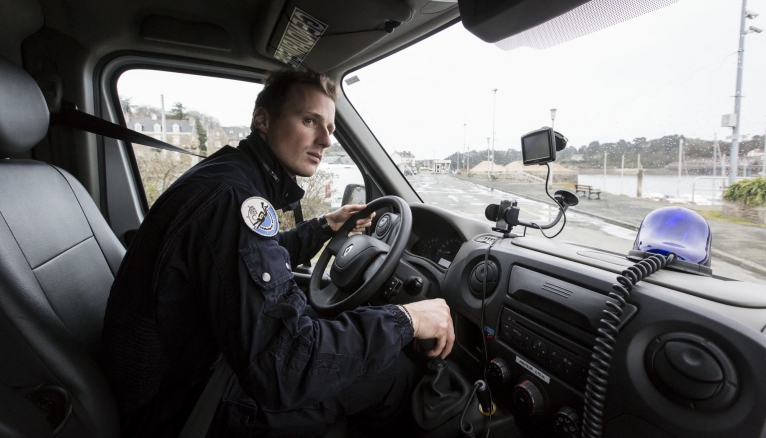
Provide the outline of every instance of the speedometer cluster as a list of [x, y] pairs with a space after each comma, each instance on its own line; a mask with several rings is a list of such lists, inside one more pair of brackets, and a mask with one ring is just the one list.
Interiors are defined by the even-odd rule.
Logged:
[[413, 247], [412, 252], [416, 255], [426, 258], [444, 268], [448, 268], [454, 259], [464, 240], [457, 236], [448, 237], [434, 236], [419, 240]]
[[417, 256], [427, 259], [445, 269], [449, 267], [455, 259], [464, 241], [454, 227], [438, 215], [428, 211], [416, 210], [413, 213], [413, 222], [412, 233], [417, 239], [411, 249], [410, 252]]

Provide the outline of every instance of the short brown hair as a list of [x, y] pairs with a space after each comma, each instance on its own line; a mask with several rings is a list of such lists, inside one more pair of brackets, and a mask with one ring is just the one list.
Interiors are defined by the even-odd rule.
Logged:
[[[276, 118], [280, 116], [284, 105], [294, 84], [306, 84], [318, 87], [329, 97], [336, 101], [338, 97], [338, 87], [337, 83], [328, 77], [322, 74], [309, 71], [303, 71], [289, 70], [288, 69], [271, 72], [264, 82], [264, 87], [257, 97], [255, 103], [255, 109], [262, 107], [266, 109], [271, 116]], [[256, 131], [255, 119], [252, 119], [250, 127], [252, 131]]]

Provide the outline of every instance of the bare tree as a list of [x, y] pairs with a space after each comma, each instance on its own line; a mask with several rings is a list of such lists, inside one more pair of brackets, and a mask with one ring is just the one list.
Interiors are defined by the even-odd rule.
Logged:
[[[304, 189], [305, 194], [301, 202], [302, 211], [305, 219], [309, 219], [317, 217], [330, 211], [330, 206], [326, 196], [327, 185], [332, 183], [335, 175], [330, 172], [318, 169], [312, 177], [308, 178], [298, 177], [298, 183]], [[295, 221], [293, 213], [277, 212], [281, 230], [288, 230], [295, 227]]]
[[140, 171], [145, 193], [150, 207], [163, 192], [179, 177], [190, 168], [191, 164], [189, 160], [176, 159], [176, 153], [168, 153], [142, 146], [135, 146], [136, 150], [136, 158]]

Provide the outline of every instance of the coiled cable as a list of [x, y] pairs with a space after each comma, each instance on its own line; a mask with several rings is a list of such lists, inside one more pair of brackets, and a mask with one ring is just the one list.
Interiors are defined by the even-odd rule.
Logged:
[[582, 438], [595, 438], [603, 436], [603, 418], [607, 385], [614, 347], [624, 312], [623, 308], [630, 298], [632, 288], [640, 281], [656, 272], [675, 260], [676, 256], [671, 253], [667, 257], [660, 254], [654, 254], [626, 269], [617, 277], [617, 283], [612, 285], [613, 291], [607, 295], [613, 300], [607, 300], [603, 312], [604, 318], [600, 320], [601, 326], [598, 331], [589, 367], [585, 396], [582, 430]]

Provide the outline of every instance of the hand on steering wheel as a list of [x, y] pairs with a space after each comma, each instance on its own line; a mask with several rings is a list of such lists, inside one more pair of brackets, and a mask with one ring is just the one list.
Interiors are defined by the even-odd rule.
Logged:
[[[368, 301], [384, 284], [394, 272], [402, 256], [411, 232], [412, 216], [409, 206], [403, 199], [393, 196], [385, 196], [370, 202], [365, 209], [358, 212], [349, 218], [325, 247], [312, 273], [308, 297], [311, 305], [318, 313], [326, 315], [336, 315], [346, 310], [354, 309]], [[396, 222], [381, 217], [373, 234], [377, 238], [363, 234], [356, 234], [349, 237], [348, 233], [356, 226], [356, 221], [384, 207], [392, 207], [399, 216]], [[335, 257], [330, 274], [332, 283], [324, 288], [320, 287], [322, 277], [332, 255]]]

